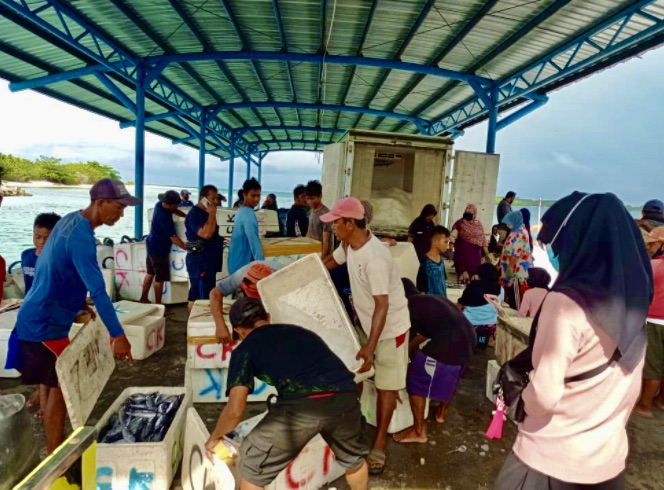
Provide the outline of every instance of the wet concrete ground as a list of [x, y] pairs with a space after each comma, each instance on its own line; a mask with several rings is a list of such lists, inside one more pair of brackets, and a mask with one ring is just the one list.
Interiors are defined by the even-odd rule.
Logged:
[[[374, 489], [422, 489], [477, 490], [490, 489], [510, 449], [517, 432], [515, 424], [506, 422], [503, 439], [499, 441], [489, 441], [483, 436], [491, 419], [491, 404], [484, 395], [486, 364], [492, 356], [492, 349], [476, 354], [450, 407], [446, 423], [441, 425], [436, 423], [432, 414], [427, 424], [429, 443], [422, 445], [403, 445], [389, 441], [387, 466], [383, 475], [370, 478], [370, 487]], [[119, 363], [88, 422], [93, 425], [127, 386], [183, 386], [186, 355], [186, 306], [168, 307], [166, 342], [163, 350], [143, 361], [137, 361], [132, 367]], [[627, 488], [637, 490], [664, 490], [664, 412], [658, 410], [653, 419], [633, 418], [629, 424], [630, 454], [627, 467]], [[213, 429], [223, 404], [197, 404], [196, 407], [209, 430]], [[33, 388], [20, 386], [18, 380], [0, 379], [0, 391], [6, 394], [18, 392], [30, 397]], [[35, 420], [33, 425], [36, 441], [45, 456], [45, 441], [41, 421]], [[249, 405], [246, 418], [265, 411], [263, 402]], [[341, 490], [348, 488], [342, 478], [328, 485]], [[464, 445], [469, 449], [464, 453], [449, 453], [460, 445]], [[172, 488], [179, 488], [179, 477]]]

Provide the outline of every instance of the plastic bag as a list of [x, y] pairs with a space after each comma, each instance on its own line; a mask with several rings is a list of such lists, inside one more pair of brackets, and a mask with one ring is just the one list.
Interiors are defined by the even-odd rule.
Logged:
[[40, 462], [33, 437], [31, 418], [25, 404], [25, 398], [19, 394], [0, 396], [0, 476], [0, 490], [7, 490], [23, 478]]

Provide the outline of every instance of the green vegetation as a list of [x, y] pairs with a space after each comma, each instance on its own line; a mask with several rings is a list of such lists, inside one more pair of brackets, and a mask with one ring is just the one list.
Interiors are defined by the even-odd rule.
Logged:
[[69, 163], [62, 163], [60, 159], [43, 156], [34, 161], [19, 157], [0, 153], [0, 172], [1, 178], [7, 181], [24, 182], [42, 180], [65, 185], [91, 184], [105, 178], [120, 179], [119, 173], [111, 167], [94, 161]]

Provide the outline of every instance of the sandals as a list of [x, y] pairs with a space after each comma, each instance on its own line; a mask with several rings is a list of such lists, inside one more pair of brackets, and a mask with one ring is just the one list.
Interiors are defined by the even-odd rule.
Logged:
[[382, 474], [385, 468], [386, 455], [384, 451], [372, 449], [367, 457], [367, 461], [369, 468], [368, 470], [370, 475], [378, 475]]

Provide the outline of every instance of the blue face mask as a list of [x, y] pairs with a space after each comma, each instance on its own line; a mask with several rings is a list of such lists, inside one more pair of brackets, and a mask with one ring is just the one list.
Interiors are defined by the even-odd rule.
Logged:
[[555, 255], [551, 245], [547, 245], [546, 247], [549, 260], [554, 269], [558, 272], [559, 272], [559, 256]]

